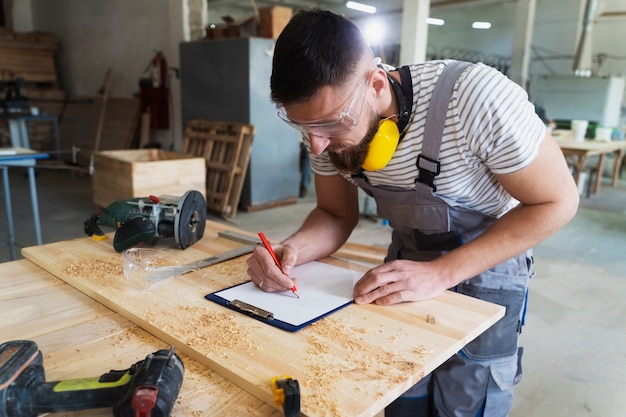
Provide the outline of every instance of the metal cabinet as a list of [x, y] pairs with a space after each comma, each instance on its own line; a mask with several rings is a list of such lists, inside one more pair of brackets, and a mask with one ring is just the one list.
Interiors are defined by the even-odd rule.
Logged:
[[229, 39], [186, 42], [180, 44], [181, 100], [183, 127], [191, 119], [201, 119], [254, 124], [256, 128], [249, 165], [239, 205], [246, 209], [258, 208], [296, 201], [299, 189], [299, 133], [278, 118], [274, 104], [270, 100], [270, 79], [274, 40], [261, 38], [233, 38]]

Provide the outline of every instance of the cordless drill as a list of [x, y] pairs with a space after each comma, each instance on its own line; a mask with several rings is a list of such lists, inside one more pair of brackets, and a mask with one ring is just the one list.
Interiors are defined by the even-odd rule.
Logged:
[[0, 344], [0, 417], [35, 417], [40, 414], [50, 412], [64, 412], [106, 407], [112, 407], [114, 417], [168, 417], [173, 407], [183, 381], [184, 369], [182, 361], [171, 349], [154, 352], [125, 370], [117, 371], [113, 370], [99, 377], [50, 382], [45, 382], [42, 354], [34, 341], [18, 340]]

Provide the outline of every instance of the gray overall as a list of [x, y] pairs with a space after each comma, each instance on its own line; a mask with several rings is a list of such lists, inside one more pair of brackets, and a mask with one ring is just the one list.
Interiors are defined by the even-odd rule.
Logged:
[[[521, 379], [521, 360], [522, 348], [518, 348], [518, 339], [525, 302], [528, 281], [533, 265], [530, 250], [458, 285], [452, 290], [471, 296], [506, 306], [506, 316], [409, 390], [386, 409], [385, 417], [424, 416], [485, 416], [492, 417], [507, 416], [512, 403], [513, 388]], [[361, 188], [376, 201], [378, 214], [388, 221], [393, 230], [386, 261], [405, 259], [417, 261], [429, 261], [479, 236], [495, 221], [494, 217], [472, 210], [448, 206], [443, 200], [433, 194], [435, 188], [432, 181], [439, 171], [439, 154], [445, 118], [453, 87], [459, 75], [467, 67], [467, 63], [455, 62], [446, 66], [438, 81], [426, 116], [424, 140], [417, 165], [420, 172], [415, 191], [388, 186], [371, 186], [364, 175], [355, 175], [354, 179]]]

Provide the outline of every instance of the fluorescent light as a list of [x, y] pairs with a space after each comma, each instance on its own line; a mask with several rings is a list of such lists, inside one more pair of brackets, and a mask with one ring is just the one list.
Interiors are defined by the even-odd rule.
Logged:
[[433, 25], [440, 26], [444, 25], [445, 21], [443, 19], [433, 18], [430, 17], [426, 19], [427, 24]]
[[491, 27], [491, 23], [489, 22], [483, 22], [477, 21], [472, 23], [472, 28], [477, 29], [490, 29]]
[[367, 13], [376, 13], [376, 7], [360, 3], [353, 1], [349, 1], [346, 3], [346, 7], [355, 10]]

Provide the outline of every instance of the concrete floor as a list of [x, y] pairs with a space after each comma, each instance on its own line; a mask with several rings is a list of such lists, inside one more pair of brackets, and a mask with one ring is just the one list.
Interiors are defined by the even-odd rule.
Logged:
[[[626, 334], [626, 203], [626, 181], [622, 180], [617, 188], [611, 188], [606, 179], [600, 194], [581, 199], [581, 206], [574, 220], [535, 249], [537, 276], [531, 281], [528, 313], [521, 341], [525, 348], [524, 379], [518, 388], [511, 417], [572, 417], [587, 416], [622, 417], [626, 415]], [[89, 176], [72, 174], [63, 170], [38, 169], [37, 183], [44, 244], [83, 236], [83, 221], [95, 212], [91, 196], [91, 180]], [[314, 195], [310, 194], [296, 204], [257, 212], [239, 212], [234, 222], [237, 227], [254, 232], [263, 231], [272, 239], [282, 239], [292, 232], [314, 205]], [[11, 168], [10, 178], [13, 212], [18, 248], [36, 244], [26, 176], [20, 168]], [[379, 220], [365, 216], [349, 240], [384, 247], [389, 240], [390, 230]], [[8, 238], [3, 190], [0, 206], [0, 262], [9, 261]], [[362, 211], [369, 212], [374, 209], [363, 204]], [[209, 219], [224, 222], [220, 217], [209, 215]]]

